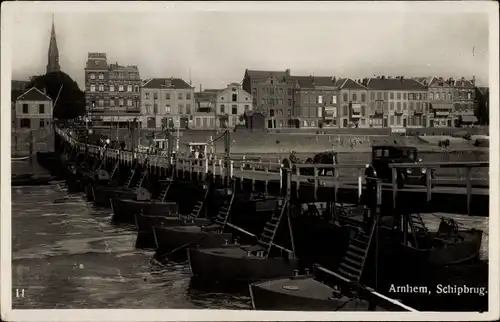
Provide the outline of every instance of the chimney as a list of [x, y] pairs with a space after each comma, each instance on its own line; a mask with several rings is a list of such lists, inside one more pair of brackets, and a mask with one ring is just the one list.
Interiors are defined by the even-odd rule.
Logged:
[[401, 83], [402, 82], [404, 82], [404, 76], [400, 76]]
[[383, 76], [382, 74], [381, 79], [385, 79], [386, 78], [384, 74]]
[[198, 91], [202, 92], [202, 86], [201, 82], [199, 86], [200, 90]]
[[289, 78], [290, 74], [290, 69], [286, 69], [285, 73], [287, 77], [288, 76]]
[[334, 76], [333, 75], [332, 79], [331, 79], [334, 84], [336, 83], [336, 77]]
[[475, 76], [473, 76], [471, 81], [474, 86], [475, 84]]

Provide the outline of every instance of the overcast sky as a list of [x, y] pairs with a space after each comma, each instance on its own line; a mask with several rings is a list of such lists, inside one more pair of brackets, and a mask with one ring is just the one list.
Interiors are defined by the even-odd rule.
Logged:
[[[141, 78], [158, 77], [181, 77], [188, 81], [190, 72], [194, 87], [219, 88], [230, 82], [242, 80], [245, 69], [278, 70], [290, 69], [293, 75], [308, 75], [347, 76], [357, 78], [375, 75], [416, 76], [436, 75], [471, 78], [474, 74], [479, 84], [488, 85], [488, 15], [483, 13], [458, 13], [430, 4], [426, 12], [399, 6], [397, 10], [360, 11], [363, 7], [337, 11], [336, 4], [312, 10], [300, 12], [296, 10], [271, 12], [263, 7], [258, 11], [198, 11], [191, 9], [142, 12], [73, 12], [61, 9], [12, 13], [12, 67], [13, 79], [26, 79], [32, 75], [45, 73], [53, 11], [62, 70], [84, 87], [84, 69], [88, 52], [106, 52], [109, 62], [139, 66]], [[99, 10], [99, 4], [94, 4], [92, 10]]]

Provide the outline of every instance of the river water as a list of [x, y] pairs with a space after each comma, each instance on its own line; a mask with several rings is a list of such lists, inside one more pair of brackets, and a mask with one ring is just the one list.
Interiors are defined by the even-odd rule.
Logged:
[[[197, 309], [206, 308], [229, 309], [251, 309], [251, 299], [245, 294], [214, 293], [195, 289], [190, 283], [190, 274], [187, 262], [164, 265], [149, 263], [154, 253], [135, 249], [136, 234], [135, 227], [124, 225], [119, 226], [111, 222], [112, 213], [110, 209], [98, 209], [85, 200], [83, 194], [68, 195], [63, 183], [59, 183], [48, 186], [12, 187], [12, 266], [13, 308], [19, 309], [88, 308], [132, 308], [153, 309], [158, 308]], [[19, 295], [16, 299], [16, 288]]]
[[[110, 209], [97, 208], [85, 200], [84, 194], [68, 194], [63, 182], [47, 186], [12, 187], [12, 265], [13, 307], [17, 309], [92, 308], [199, 309], [203, 308], [222, 309], [251, 309], [251, 303], [248, 294], [229, 293], [201, 290], [192, 285], [187, 262], [160, 265], [151, 261], [154, 252], [135, 249], [136, 233], [135, 227], [127, 225], [118, 225], [111, 222], [112, 213]], [[488, 218], [464, 218], [459, 220], [471, 226], [487, 231]], [[12, 173], [43, 172], [38, 166], [14, 165]], [[430, 226], [437, 226], [437, 220], [431, 217], [425, 219]], [[482, 258], [486, 256], [487, 238], [483, 245]]]

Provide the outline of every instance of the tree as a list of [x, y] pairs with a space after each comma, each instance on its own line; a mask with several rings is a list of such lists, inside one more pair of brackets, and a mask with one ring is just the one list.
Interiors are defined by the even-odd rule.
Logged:
[[50, 97], [55, 105], [53, 113], [53, 117], [59, 119], [70, 119], [85, 115], [85, 95], [83, 91], [81, 91], [77, 84], [70, 76], [63, 72], [53, 72], [33, 78], [27, 87], [28, 89], [33, 87], [46, 92], [46, 95]]

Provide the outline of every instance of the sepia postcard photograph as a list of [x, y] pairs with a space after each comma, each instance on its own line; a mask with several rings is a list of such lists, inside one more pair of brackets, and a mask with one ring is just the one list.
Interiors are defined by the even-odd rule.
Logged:
[[494, 320], [500, 319], [499, 278], [499, 5], [496, 1], [290, 2], [199, 2], [14, 1], [1, 3], [1, 319], [7, 321], [175, 321]]

